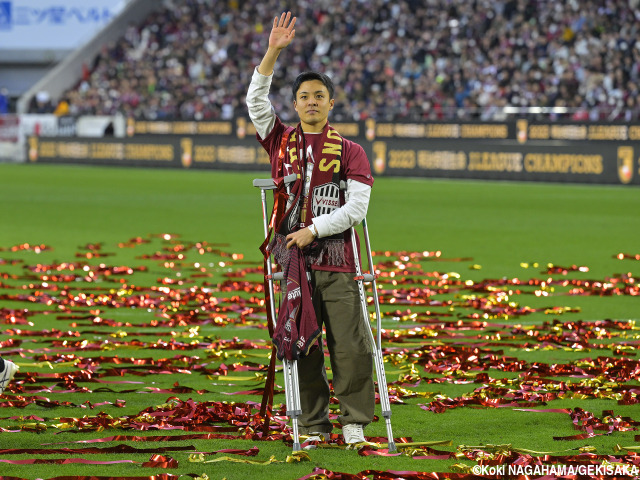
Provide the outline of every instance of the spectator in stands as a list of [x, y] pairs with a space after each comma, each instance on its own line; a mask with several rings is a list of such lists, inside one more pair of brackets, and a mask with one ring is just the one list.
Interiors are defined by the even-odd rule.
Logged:
[[[335, 122], [372, 118], [380, 120], [404, 119], [414, 121], [463, 118], [501, 119], [506, 107], [562, 107], [581, 118], [587, 110], [589, 120], [613, 120], [634, 117], [634, 101], [627, 101], [640, 83], [640, 12], [637, 1], [613, 0], [522, 1], [518, 0], [444, 0], [422, 1], [354, 0], [336, 3], [329, 0], [320, 0], [305, 5], [306, 33], [282, 61], [287, 66], [273, 82], [272, 101], [285, 122], [297, 118], [287, 99], [286, 79], [305, 69], [323, 70], [343, 86], [346, 99], [335, 99], [341, 107], [332, 114]], [[260, 59], [259, 38], [269, 21], [269, 12], [279, 9], [278, 0], [259, 2], [203, 2], [196, 0], [179, 0], [151, 15], [140, 27], [130, 26], [123, 38], [103, 49], [86, 78], [69, 93], [71, 114], [111, 114], [118, 112], [138, 118], [155, 119], [217, 120], [245, 112], [237, 107], [245, 103], [241, 86], [250, 82], [247, 73]], [[319, 31], [332, 33], [320, 37]]]
[[64, 116], [69, 115], [70, 111], [69, 101], [67, 97], [65, 96], [58, 102], [53, 112], [55, 116]]
[[55, 108], [51, 101], [49, 93], [45, 91], [41, 91], [36, 94], [30, 110], [31, 114], [32, 113], [46, 114], [51, 113], [55, 110]]

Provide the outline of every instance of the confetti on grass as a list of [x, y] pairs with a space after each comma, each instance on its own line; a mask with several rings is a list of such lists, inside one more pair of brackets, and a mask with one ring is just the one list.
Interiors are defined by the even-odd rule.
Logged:
[[[54, 246], [24, 244], [0, 249], [0, 318], [2, 355], [13, 358], [22, 368], [0, 399], [0, 407], [13, 415], [0, 418], [2, 433], [33, 432], [103, 433], [97, 438], [64, 443], [151, 442], [201, 440], [205, 439], [275, 441], [291, 446], [291, 435], [283, 405], [275, 406], [269, 431], [263, 432], [259, 408], [271, 345], [267, 339], [262, 267], [217, 244], [183, 241], [172, 233], [133, 238], [112, 247], [97, 242], [79, 247], [74, 259], [56, 259]], [[398, 378], [389, 382], [391, 404], [400, 405], [418, 398], [418, 415], [434, 415], [461, 408], [507, 409], [538, 414], [561, 413], [577, 434], [553, 436], [560, 446], [563, 442], [638, 430], [638, 419], [623, 417], [610, 410], [599, 415], [578, 406], [560, 409], [546, 408], [553, 400], [610, 399], [621, 405], [639, 404], [638, 327], [634, 320], [603, 319], [591, 322], [579, 319], [579, 296], [639, 296], [639, 281], [630, 272], [593, 279], [588, 266], [520, 263], [533, 277], [469, 280], [450, 268], [481, 271], [470, 257], [445, 257], [442, 252], [385, 252], [374, 252], [384, 325], [384, 360]], [[606, 455], [573, 449], [539, 452], [503, 445], [463, 446], [454, 439], [426, 443], [410, 438], [396, 438], [399, 453], [388, 453], [384, 438], [368, 437], [369, 442], [358, 449], [361, 456], [407, 456], [416, 460], [457, 459], [476, 465], [603, 464], [640, 465], [639, 446], [622, 446]], [[55, 448], [45, 443], [38, 450], [0, 449], [0, 463], [103, 464], [132, 461], [144, 468], [167, 468], [217, 461], [240, 461], [261, 463], [306, 461], [308, 456], [246, 460], [259, 454], [259, 447], [198, 452], [192, 447], [134, 447], [121, 444], [107, 447]], [[363, 479], [471, 478], [471, 465], [458, 463], [447, 473], [365, 471], [356, 475], [317, 469], [308, 478]], [[106, 408], [126, 409], [128, 395], [143, 393], [167, 394], [166, 402], [131, 414], [104, 413]], [[555, 351], [575, 353], [571, 360], [549, 363], [527, 360], [520, 352]], [[78, 456], [104, 453], [123, 455], [138, 453], [152, 454], [148, 461], [119, 460], [100, 462]], [[160, 387], [144, 381], [144, 376], [180, 374], [180, 381]], [[117, 393], [116, 401], [76, 401], [76, 393]], [[231, 327], [236, 335], [249, 328], [260, 331], [250, 339], [218, 337], [219, 327]], [[450, 397], [438, 392], [441, 385], [468, 385], [467, 393]], [[17, 415], [31, 404], [47, 409], [51, 416]], [[334, 434], [319, 448], [345, 448], [340, 435]], [[34, 456], [65, 455], [65, 459], [30, 458], [12, 459], [5, 456], [22, 454]], [[230, 402], [206, 401], [204, 394], [228, 395]], [[613, 257], [622, 261], [639, 260], [638, 254], [619, 253]], [[549, 320], [524, 323], [537, 314]], [[178, 478], [167, 473], [153, 478]]]

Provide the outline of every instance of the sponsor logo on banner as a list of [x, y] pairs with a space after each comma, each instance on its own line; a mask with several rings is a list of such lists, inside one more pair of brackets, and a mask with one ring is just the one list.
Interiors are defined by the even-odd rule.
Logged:
[[519, 143], [526, 143], [528, 136], [528, 121], [525, 119], [519, 119], [516, 123], [516, 128], [517, 134], [516, 132], [517, 139]]
[[381, 174], [385, 172], [386, 166], [387, 147], [385, 142], [377, 141], [378, 142], [373, 142], [372, 146], [374, 155], [373, 169], [376, 174]]
[[188, 168], [192, 166], [193, 160], [193, 140], [190, 138], [182, 138], [180, 142], [181, 144], [181, 148], [182, 152], [181, 157], [181, 162], [184, 168]]
[[312, 207], [314, 217], [325, 214], [330, 213], [334, 210], [339, 207], [339, 186], [333, 183], [328, 183], [313, 188]]
[[633, 147], [627, 146], [622, 146], [618, 148], [617, 162], [618, 174], [621, 183], [626, 184], [630, 183], [633, 178], [633, 166], [634, 154]]
[[30, 161], [35, 162], [37, 161], [39, 156], [38, 151], [39, 148], [38, 143], [38, 137], [29, 137], [28, 142], [29, 146], [28, 153], [28, 157]]

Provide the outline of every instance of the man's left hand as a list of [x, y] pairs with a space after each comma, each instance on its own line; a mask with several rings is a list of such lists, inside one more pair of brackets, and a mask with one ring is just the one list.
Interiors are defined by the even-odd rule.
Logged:
[[309, 228], [303, 228], [295, 232], [291, 233], [286, 237], [287, 243], [287, 248], [290, 248], [295, 245], [302, 249], [314, 241], [315, 237]]

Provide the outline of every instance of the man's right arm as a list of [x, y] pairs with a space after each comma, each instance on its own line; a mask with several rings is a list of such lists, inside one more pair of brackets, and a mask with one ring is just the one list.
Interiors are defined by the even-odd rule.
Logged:
[[272, 74], [268, 76], [262, 75], [257, 67], [253, 74], [246, 98], [249, 116], [257, 132], [261, 139], [265, 139], [272, 130], [275, 123], [275, 112], [268, 97], [272, 78]]
[[254, 72], [246, 99], [250, 118], [260, 138], [265, 139], [274, 127], [275, 121], [275, 113], [268, 97], [275, 64], [282, 49], [289, 45], [295, 36], [295, 29], [296, 17], [292, 17], [290, 12], [282, 13], [280, 18], [275, 17], [270, 35], [268, 48], [261, 62]]

